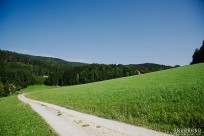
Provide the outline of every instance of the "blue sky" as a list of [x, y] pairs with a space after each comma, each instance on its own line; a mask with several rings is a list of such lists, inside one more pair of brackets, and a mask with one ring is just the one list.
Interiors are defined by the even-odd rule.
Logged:
[[50, 56], [60, 58], [70, 61], [79, 61], [91, 63], [120, 64], [136, 64], [149, 62], [170, 65], [186, 65], [190, 63], [194, 49], [200, 47], [204, 38], [204, 0], [0, 0], [0, 49], [35, 55]]

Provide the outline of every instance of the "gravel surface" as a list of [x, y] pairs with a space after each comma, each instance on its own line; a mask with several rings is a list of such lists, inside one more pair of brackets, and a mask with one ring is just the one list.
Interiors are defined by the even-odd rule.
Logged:
[[64, 108], [56, 105], [38, 101], [26, 98], [23, 93], [17, 97], [20, 99], [20, 100], [30, 105], [34, 111], [36, 111], [39, 115], [43, 117], [48, 124], [61, 136], [168, 136], [168, 134], [163, 133], [148, 129], [131, 125], [119, 122], [106, 119], [87, 114], [82, 113]]

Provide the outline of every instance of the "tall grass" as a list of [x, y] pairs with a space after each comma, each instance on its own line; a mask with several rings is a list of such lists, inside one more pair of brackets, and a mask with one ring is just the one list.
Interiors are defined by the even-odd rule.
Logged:
[[30, 107], [19, 100], [18, 99], [16, 95], [12, 96], [11, 96], [4, 98], [0, 98], [0, 136], [17, 136], [15, 135], [22, 136], [53, 136], [57, 135], [43, 120], [38, 114], [33, 111]]
[[67, 108], [87, 113], [106, 118], [146, 127], [158, 130], [171, 132], [176, 128], [204, 128], [204, 63], [195, 65], [176, 68], [147, 74], [100, 82], [81, 85], [48, 89], [37, 91], [39, 86], [34, 86], [36, 91], [29, 92], [27, 96], [31, 98], [52, 103], [63, 106]]

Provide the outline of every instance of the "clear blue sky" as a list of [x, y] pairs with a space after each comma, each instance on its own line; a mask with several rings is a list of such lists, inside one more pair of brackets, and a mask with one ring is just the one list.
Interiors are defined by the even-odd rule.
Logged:
[[81, 61], [90, 63], [121, 64], [134, 64], [150, 62], [171, 65], [186, 65], [190, 63], [192, 55], [195, 49], [201, 46], [204, 35], [204, 0], [0, 0], [0, 49], [35, 55], [51, 56], [73, 61]]

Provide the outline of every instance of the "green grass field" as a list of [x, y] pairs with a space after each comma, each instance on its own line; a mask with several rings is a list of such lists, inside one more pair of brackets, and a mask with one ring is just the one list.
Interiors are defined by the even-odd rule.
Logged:
[[57, 135], [45, 122], [38, 114], [33, 111], [30, 107], [19, 100], [18, 101], [17, 95], [13, 95], [15, 96], [11, 96], [4, 98], [0, 98], [0, 136], [46, 136], [53, 136]]
[[204, 63], [182, 67], [141, 75], [94, 83], [65, 87], [60, 87], [51, 89], [44, 86], [31, 86], [24, 91], [28, 92], [31, 90], [27, 95], [27, 97], [56, 104], [71, 109], [91, 114], [110, 119], [116, 120], [157, 130], [164, 131], [168, 131], [172, 132], [175, 128], [204, 128]]

